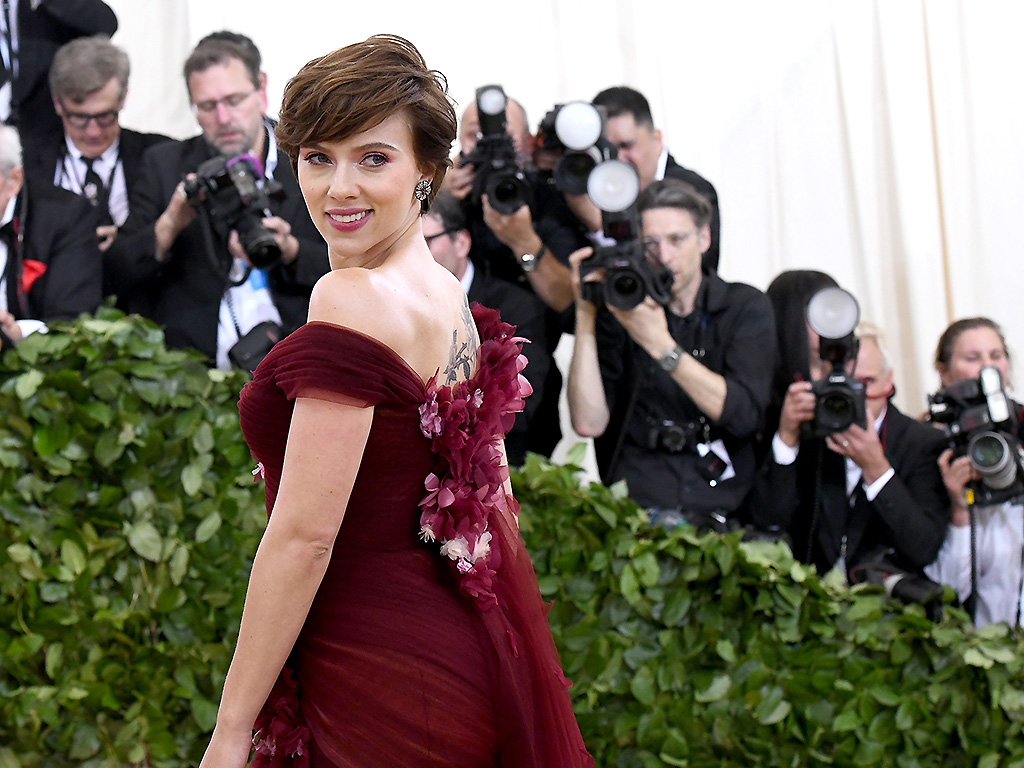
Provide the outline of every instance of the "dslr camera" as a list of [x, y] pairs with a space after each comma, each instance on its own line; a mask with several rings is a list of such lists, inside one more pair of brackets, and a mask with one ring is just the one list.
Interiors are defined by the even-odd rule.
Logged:
[[1024, 499], [1024, 451], [1017, 436], [1018, 420], [1014, 405], [1004, 392], [1001, 374], [997, 368], [989, 366], [982, 369], [978, 378], [959, 381], [929, 396], [929, 420], [943, 427], [955, 457], [966, 455], [981, 479], [967, 483], [966, 494], [968, 503], [986, 505]]
[[[587, 194], [601, 211], [603, 233], [614, 242], [609, 245], [594, 248], [594, 254], [580, 263], [581, 292], [584, 299], [597, 305], [629, 310], [636, 308], [648, 295], [664, 307], [671, 300], [672, 274], [659, 259], [645, 249], [638, 235], [640, 227], [636, 203], [640, 190], [639, 178], [633, 166], [612, 157], [591, 165], [585, 176]], [[585, 102], [572, 102], [561, 109], [555, 122], [559, 138], [567, 148], [591, 149], [602, 140], [603, 120], [597, 108]], [[601, 281], [586, 281], [586, 277], [597, 270], [604, 270]], [[569, 124], [575, 131], [562, 130]]]
[[604, 137], [603, 126], [605, 121], [604, 108], [585, 102], [574, 101], [563, 105], [558, 104], [544, 116], [538, 128], [535, 144], [535, 155], [548, 151], [550, 157], [557, 157], [551, 170], [551, 176], [558, 189], [566, 194], [579, 195], [587, 193], [587, 183], [590, 172], [600, 163], [616, 157], [616, 148]]
[[473, 165], [474, 177], [469, 199], [474, 206], [481, 206], [484, 194], [495, 211], [509, 216], [530, 200], [530, 188], [525, 175], [519, 166], [513, 139], [506, 133], [507, 121], [506, 113], [508, 100], [502, 87], [497, 85], [487, 85], [476, 89], [476, 101], [480, 131], [476, 145], [471, 152], [460, 154], [461, 165]]
[[251, 264], [260, 269], [269, 267], [281, 257], [281, 250], [272, 232], [264, 227], [262, 220], [271, 215], [270, 200], [283, 198], [283, 190], [280, 184], [267, 180], [261, 188], [258, 182], [264, 177], [260, 161], [249, 153], [228, 159], [222, 156], [215, 157], [201, 164], [193, 176], [185, 177], [184, 184], [186, 199], [193, 207], [206, 212], [212, 220], [222, 221], [237, 232], [242, 246]]
[[815, 396], [814, 418], [802, 426], [806, 436], [820, 438], [848, 429], [853, 423], [866, 428], [866, 402], [864, 385], [856, 379], [847, 375], [845, 369], [848, 362], [856, 358], [859, 345], [854, 333], [859, 319], [859, 307], [853, 295], [839, 287], [828, 287], [820, 290], [812, 296], [807, 309], [808, 324], [819, 336], [819, 355], [831, 365], [827, 376], [812, 383], [811, 391]]

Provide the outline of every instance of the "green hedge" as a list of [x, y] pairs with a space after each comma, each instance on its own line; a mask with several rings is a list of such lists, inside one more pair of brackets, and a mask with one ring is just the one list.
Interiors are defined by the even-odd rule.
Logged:
[[[161, 332], [149, 323], [107, 309], [52, 334], [32, 336], [0, 357], [0, 744], [0, 766], [178, 766], [197, 762], [214, 723], [216, 702], [237, 630], [246, 578], [265, 517], [261, 489], [253, 484], [251, 459], [238, 431], [236, 401], [243, 376], [208, 370], [195, 354], [166, 351]], [[974, 633], [962, 612], [951, 608], [937, 626], [917, 606], [899, 606], [868, 589], [849, 590], [820, 580], [779, 545], [741, 542], [737, 535], [698, 537], [690, 530], [651, 529], [620, 488], [580, 487], [576, 467], [560, 467], [533, 456], [513, 479], [522, 508], [521, 524], [546, 596], [555, 601], [550, 618], [570, 678], [582, 732], [599, 766], [804, 765], [1024, 765], [1024, 659], [1020, 639], [1001, 626]]]

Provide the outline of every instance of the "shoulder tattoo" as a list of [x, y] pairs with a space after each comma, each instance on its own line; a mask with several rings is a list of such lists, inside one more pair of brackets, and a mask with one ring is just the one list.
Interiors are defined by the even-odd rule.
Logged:
[[445, 370], [445, 384], [450, 385], [461, 379], [465, 380], [471, 377], [476, 360], [478, 346], [475, 323], [472, 316], [467, 299], [464, 299], [462, 310], [462, 325], [461, 334], [465, 340], [459, 342], [460, 329], [453, 329], [448, 364]]

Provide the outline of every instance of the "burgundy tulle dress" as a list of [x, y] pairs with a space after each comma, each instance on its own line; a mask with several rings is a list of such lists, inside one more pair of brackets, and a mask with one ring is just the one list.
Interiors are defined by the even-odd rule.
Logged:
[[501, 322], [495, 311], [473, 306], [481, 341], [476, 375], [449, 388], [432, 379], [426, 385], [399, 355], [369, 336], [328, 323], [310, 322], [276, 345], [243, 390], [239, 405], [244, 435], [264, 477], [268, 514], [276, 498], [294, 397], [306, 396], [375, 407], [373, 421], [352, 495], [325, 575], [292, 653], [256, 723], [254, 766], [327, 768], [344, 767], [570, 768], [593, 765], [579, 732], [531, 563], [518, 533], [515, 501], [504, 492], [498, 439], [506, 432], [530, 387], [519, 374], [525, 364], [511, 326]]

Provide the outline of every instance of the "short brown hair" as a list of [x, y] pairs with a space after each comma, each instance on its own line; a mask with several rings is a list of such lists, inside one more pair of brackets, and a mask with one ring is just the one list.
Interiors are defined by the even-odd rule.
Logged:
[[50, 90], [60, 103], [67, 100], [75, 104], [83, 103], [91, 94], [107, 85], [110, 80], [116, 78], [119, 86], [119, 101], [123, 101], [127, 90], [130, 71], [130, 63], [127, 53], [113, 44], [105, 35], [78, 38], [62, 46], [54, 56], [49, 75]]
[[641, 192], [637, 201], [637, 207], [640, 213], [648, 210], [663, 208], [675, 208], [689, 212], [696, 226], [703, 227], [709, 224], [712, 214], [712, 209], [708, 200], [689, 184], [675, 178], [666, 178], [652, 183]]
[[432, 193], [422, 206], [425, 211], [439, 189], [451, 161], [449, 157], [457, 126], [455, 111], [447, 94], [447, 81], [440, 72], [428, 69], [419, 51], [408, 41], [396, 35], [375, 35], [363, 42], [347, 46], [308, 62], [287, 84], [283, 96], [276, 133], [279, 148], [288, 155], [296, 173], [299, 147], [313, 144], [337, 142], [378, 125], [392, 115], [404, 110], [411, 129], [416, 160], [422, 170], [432, 170]]

